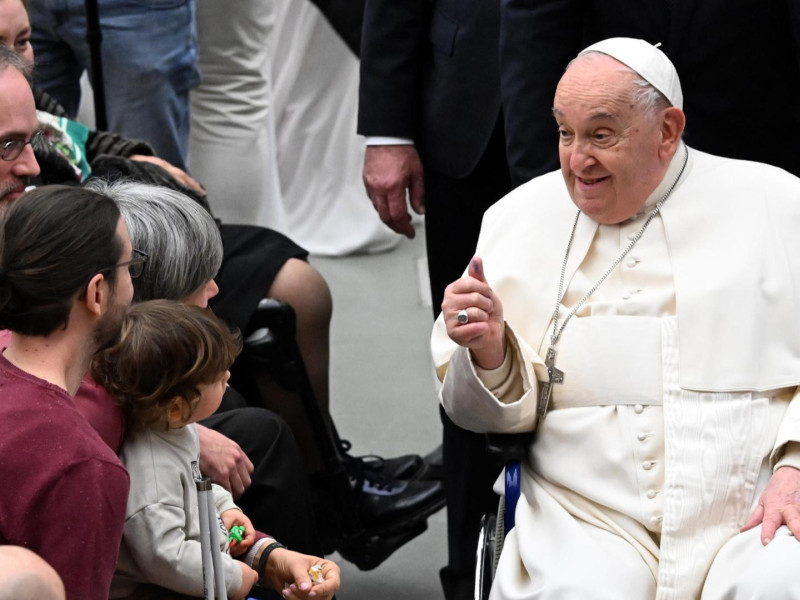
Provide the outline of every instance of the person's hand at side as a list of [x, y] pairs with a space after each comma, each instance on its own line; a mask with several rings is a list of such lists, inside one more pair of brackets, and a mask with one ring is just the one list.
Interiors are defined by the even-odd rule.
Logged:
[[127, 157], [131, 160], [142, 162], [149, 162], [157, 165], [165, 170], [176, 180], [182, 185], [195, 191], [202, 196], [206, 196], [206, 191], [199, 183], [186, 172], [163, 159], [155, 156], [137, 154]]
[[790, 466], [783, 466], [774, 472], [759, 500], [759, 504], [741, 531], [746, 531], [762, 523], [761, 540], [762, 544], [767, 545], [773, 539], [778, 528], [785, 524], [791, 531], [796, 539], [800, 541], [800, 470]]
[[240, 565], [242, 573], [242, 583], [240, 587], [230, 600], [245, 600], [245, 599], [252, 588], [258, 581], [258, 573], [242, 561], [233, 561]]
[[382, 221], [395, 232], [413, 238], [415, 234], [408, 209], [406, 195], [407, 190], [411, 206], [416, 213], [424, 214], [424, 193], [423, 168], [416, 149], [413, 145], [402, 145], [369, 145], [366, 149], [363, 173], [363, 178], [367, 193]]
[[238, 444], [220, 433], [198, 424], [197, 428], [200, 446], [200, 470], [203, 475], [210, 478], [212, 482], [222, 486], [231, 493], [234, 498], [241, 496], [251, 483], [250, 475], [254, 469], [253, 464]]
[[[266, 568], [266, 577], [270, 584], [288, 600], [298, 600], [310, 598], [321, 600], [329, 600], [340, 587], [340, 569], [335, 563], [318, 557], [303, 554], [279, 547], [270, 554]], [[318, 565], [322, 567], [322, 576], [324, 580], [322, 583], [312, 583], [309, 573], [310, 568]]]
[[[487, 283], [484, 276], [482, 259], [475, 257], [470, 262], [467, 276], [455, 281], [446, 288], [442, 305], [442, 312], [449, 337], [456, 343], [470, 350], [473, 360], [479, 367], [489, 370], [497, 368], [503, 363], [507, 346], [502, 305], [500, 300]], [[458, 318], [460, 311], [465, 311], [468, 319], [466, 323], [459, 322]]]

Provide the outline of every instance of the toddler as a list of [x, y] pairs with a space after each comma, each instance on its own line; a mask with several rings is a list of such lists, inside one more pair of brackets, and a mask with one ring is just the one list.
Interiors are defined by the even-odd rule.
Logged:
[[[203, 574], [198, 503], [195, 478], [199, 476], [199, 443], [194, 423], [213, 414], [219, 406], [229, 377], [228, 369], [241, 349], [241, 339], [208, 310], [163, 299], [136, 304], [126, 313], [117, 342], [96, 355], [91, 368], [94, 379], [119, 400], [126, 416], [127, 436], [119, 456], [130, 473], [131, 485], [122, 544], [110, 598], [158, 598], [158, 587], [190, 596], [203, 596]], [[236, 507], [230, 494], [223, 487], [212, 485], [219, 520], [222, 558], [228, 598], [242, 600], [256, 582], [269, 583], [287, 598], [330, 598], [338, 587], [339, 571], [335, 563], [290, 551], [265, 534], [255, 531], [249, 519]], [[228, 531], [234, 526], [245, 527], [241, 541], [228, 542]], [[321, 570], [323, 582], [312, 586], [308, 569]]]

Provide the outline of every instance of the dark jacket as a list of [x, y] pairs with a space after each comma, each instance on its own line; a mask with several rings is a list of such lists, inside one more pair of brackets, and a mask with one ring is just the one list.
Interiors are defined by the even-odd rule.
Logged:
[[800, 154], [796, 149], [800, 128], [800, 4], [796, 0], [581, 0], [501, 0], [501, 62], [502, 88], [508, 155], [515, 186], [558, 166], [556, 126], [551, 111], [556, 86], [568, 63], [582, 48], [602, 39], [620, 36], [638, 38], [658, 44], [673, 62], [681, 80], [687, 124], [684, 138], [690, 146], [713, 154], [770, 163], [800, 176]]
[[425, 167], [455, 178], [464, 177], [472, 171], [484, 152], [500, 113], [498, 56], [499, 12], [498, 0], [367, 0], [362, 34], [358, 132], [363, 135], [406, 137], [414, 140]]

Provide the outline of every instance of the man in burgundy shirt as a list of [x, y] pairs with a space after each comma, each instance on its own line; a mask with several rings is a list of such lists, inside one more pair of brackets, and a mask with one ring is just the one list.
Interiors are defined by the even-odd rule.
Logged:
[[[0, 357], [0, 544], [22, 545], [42, 556], [62, 577], [69, 600], [107, 600], [122, 533], [129, 482], [127, 474], [116, 456], [76, 408], [73, 399], [93, 353], [113, 336], [133, 293], [130, 271], [144, 258], [133, 252], [126, 228], [113, 201], [92, 191], [50, 185], [25, 194], [9, 208], [0, 233], [0, 328], [12, 330], [11, 338]], [[29, 142], [37, 128], [33, 99], [23, 73], [0, 51], [0, 89], [27, 89], [28, 99], [9, 113], [0, 110], [0, 151], [3, 164], [33, 157]]]

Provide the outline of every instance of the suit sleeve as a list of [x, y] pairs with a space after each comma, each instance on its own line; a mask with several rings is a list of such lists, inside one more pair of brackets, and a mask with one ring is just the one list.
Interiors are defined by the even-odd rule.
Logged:
[[515, 187], [535, 177], [558, 168], [556, 127], [552, 115], [553, 98], [557, 84], [567, 64], [581, 49], [583, 33], [583, 0], [501, 0], [500, 64], [501, 78], [501, 94], [504, 114], [508, 157], [512, 181]]
[[430, 0], [366, 0], [361, 45], [358, 133], [364, 135], [414, 138], [418, 119], [418, 99], [421, 63], [430, 16]]

